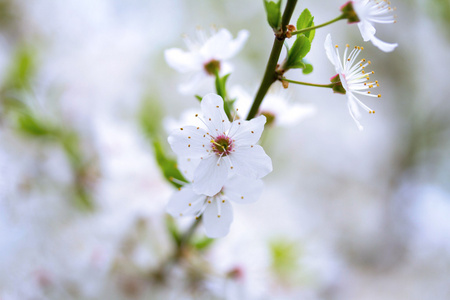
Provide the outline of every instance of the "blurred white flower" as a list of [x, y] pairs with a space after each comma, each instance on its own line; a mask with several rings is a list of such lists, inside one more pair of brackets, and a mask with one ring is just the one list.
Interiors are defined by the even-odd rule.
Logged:
[[249, 35], [249, 32], [245, 30], [240, 31], [236, 39], [234, 39], [229, 31], [225, 29], [221, 29], [218, 31], [212, 30], [210, 38], [202, 29], [197, 29], [197, 41], [192, 40], [185, 35], [184, 39], [188, 52], [178, 48], [167, 49], [164, 54], [166, 61], [170, 67], [181, 73], [189, 73], [191, 76], [188, 82], [180, 86], [180, 93], [187, 94], [194, 92], [203, 82], [209, 78], [214, 79], [216, 70], [220, 74], [229, 74], [232, 70], [232, 66], [225, 61], [235, 56], [241, 50]]
[[236, 175], [229, 178], [225, 183], [221, 190], [216, 194], [212, 196], [200, 195], [195, 192], [192, 184], [186, 185], [172, 195], [167, 206], [167, 212], [175, 217], [182, 216], [191, 216], [195, 215], [198, 219], [199, 215], [203, 215], [203, 221], [206, 235], [212, 238], [217, 238], [222, 237], [228, 234], [230, 226], [233, 220], [233, 213], [230, 201], [237, 203], [252, 203], [258, 200], [262, 192], [263, 184], [261, 180], [248, 178]]
[[370, 89], [379, 86], [378, 81], [372, 82], [370, 81], [369, 74], [374, 74], [373, 71], [366, 72], [365, 67], [371, 64], [371, 62], [364, 59], [356, 62], [357, 57], [363, 48], [356, 46], [347, 57], [349, 46], [347, 43], [342, 62], [339, 56], [338, 46], [333, 46], [330, 34], [328, 34], [325, 41], [325, 50], [328, 58], [335, 67], [335, 69], [338, 74], [343, 87], [345, 89], [348, 101], [347, 103], [350, 114], [358, 126], [359, 130], [363, 130], [363, 128], [357, 119], [361, 118], [358, 105], [371, 114], [375, 112], [359, 100], [354, 94], [359, 94], [372, 97], [381, 97], [381, 94], [371, 94]]
[[359, 19], [358, 26], [364, 41], [370, 41], [381, 50], [385, 52], [391, 52], [399, 45], [396, 43], [387, 43], [375, 37], [376, 30], [373, 23], [378, 23], [387, 24], [396, 22], [395, 17], [393, 14], [394, 9], [390, 5], [390, 1], [384, 0], [356, 0], [352, 1], [354, 9]]
[[[258, 114], [266, 116], [268, 125], [287, 127], [292, 126], [303, 120], [305, 118], [312, 116], [316, 112], [316, 108], [311, 104], [290, 103], [291, 93], [279, 84], [275, 83], [266, 95], [260, 107]], [[239, 86], [234, 86], [229, 93], [231, 99], [236, 99], [234, 106], [239, 109], [239, 113], [243, 118], [247, 115], [251, 107], [253, 100], [249, 93]]]
[[199, 118], [207, 128], [191, 126], [186, 126], [176, 130], [169, 136], [168, 140], [174, 152], [183, 160], [198, 162], [193, 175], [193, 189], [196, 193], [214, 196], [221, 190], [230, 172], [255, 179], [261, 178], [272, 171], [272, 162], [261, 146], [256, 145], [263, 131], [266, 119], [263, 115], [249, 121], [237, 120], [230, 123], [224, 111], [222, 98], [214, 94], [208, 94], [203, 99], [201, 103], [203, 118]]

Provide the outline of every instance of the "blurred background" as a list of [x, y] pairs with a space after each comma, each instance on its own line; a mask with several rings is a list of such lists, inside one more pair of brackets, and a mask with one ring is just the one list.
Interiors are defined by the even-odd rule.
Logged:
[[[213, 25], [229, 29], [235, 37], [241, 28], [251, 32], [243, 50], [230, 62], [235, 66], [227, 87], [240, 86], [253, 95], [262, 77], [273, 40], [272, 30], [267, 24], [262, 1], [242, 0], [215, 1], [149, 0], [118, 1], [96, 0], [38, 1], [0, 0], [0, 299], [349, 299], [434, 299], [450, 299], [450, 105], [447, 100], [450, 90], [446, 75], [450, 60], [450, 1], [395, 0], [397, 23], [377, 27], [377, 38], [400, 45], [391, 53], [384, 53], [362, 40], [357, 26], [342, 21], [316, 31], [315, 41], [307, 58], [315, 70], [307, 76], [293, 69], [285, 77], [316, 83], [326, 83], [335, 73], [322, 48], [326, 35], [331, 32], [334, 43], [365, 46], [362, 56], [371, 60], [382, 98], [361, 99], [377, 114], [363, 114], [364, 131], [360, 133], [348, 113], [345, 97], [326, 89], [289, 85], [290, 102], [315, 105], [316, 114], [293, 126], [267, 128], [262, 145], [273, 161], [274, 171], [265, 178], [265, 190], [261, 199], [255, 204], [234, 206], [235, 220], [227, 237], [213, 241], [205, 238], [202, 227], [197, 231], [192, 250], [168, 271], [162, 269], [175, 248], [176, 237], [192, 220], [171, 220], [164, 208], [174, 188], [162, 175], [158, 165], [171, 154], [165, 143], [167, 133], [162, 125], [168, 118], [177, 119], [187, 108], [199, 108], [194, 95], [181, 95], [176, 88], [187, 79], [164, 63], [164, 50], [172, 47], [185, 48], [181, 35], [195, 36], [197, 26], [207, 29]], [[337, 17], [343, 1], [299, 1], [292, 24], [305, 7], [314, 15], [316, 25]], [[213, 84], [204, 91], [215, 91]]]

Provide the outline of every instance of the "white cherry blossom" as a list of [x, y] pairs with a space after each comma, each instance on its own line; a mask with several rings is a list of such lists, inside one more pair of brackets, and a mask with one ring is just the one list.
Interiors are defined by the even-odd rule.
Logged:
[[167, 206], [167, 212], [175, 217], [184, 216], [196, 216], [197, 218], [203, 215], [203, 222], [207, 237], [219, 238], [228, 234], [233, 218], [233, 212], [231, 202], [243, 204], [252, 203], [258, 200], [262, 192], [263, 185], [262, 180], [243, 177], [239, 175], [234, 175], [227, 180], [219, 192], [212, 196], [200, 195], [195, 192], [192, 184], [188, 184], [181, 188], [172, 195]]
[[260, 138], [266, 121], [266, 116], [260, 116], [249, 121], [241, 120], [229, 121], [224, 111], [222, 98], [214, 94], [208, 94], [202, 99], [201, 106], [203, 117], [197, 116], [202, 122], [204, 126], [185, 126], [176, 130], [169, 136], [168, 141], [172, 149], [178, 156], [180, 161], [189, 162], [193, 167], [193, 192], [214, 197], [222, 188], [229, 175], [235, 173], [247, 177], [255, 179], [261, 178], [272, 171], [272, 163], [270, 158], [264, 151], [262, 147], [256, 144]]
[[327, 56], [331, 62], [335, 67], [335, 69], [339, 76], [342, 86], [345, 90], [348, 99], [347, 103], [350, 114], [358, 126], [359, 130], [363, 130], [363, 128], [359, 122], [360, 114], [358, 106], [362, 107], [362, 108], [372, 115], [375, 111], [371, 109], [357, 98], [355, 94], [365, 95], [366, 96], [380, 98], [381, 94], [373, 94], [370, 90], [379, 86], [378, 81], [370, 81], [369, 75], [375, 73], [372, 71], [366, 71], [365, 68], [372, 63], [364, 59], [356, 60], [363, 47], [356, 47], [351, 50], [350, 54], [348, 54], [349, 45], [346, 45], [342, 60], [340, 60], [338, 46], [333, 46], [330, 34], [328, 34], [325, 41], [325, 48]]
[[192, 40], [185, 35], [184, 41], [188, 49], [188, 52], [178, 48], [167, 49], [164, 53], [165, 59], [169, 66], [181, 73], [186, 73], [190, 75], [189, 81], [181, 85], [179, 91], [184, 94], [189, 94], [195, 92], [205, 81], [209, 81], [213, 82], [215, 75], [215, 69], [218, 69], [220, 75], [229, 74], [232, 70], [232, 66], [225, 61], [235, 56], [241, 50], [249, 35], [249, 31], [243, 30], [239, 31], [236, 40], [227, 29], [213, 30], [210, 37], [201, 29], [197, 29], [197, 40]]
[[352, 0], [353, 7], [360, 21], [357, 24], [364, 41], [370, 41], [381, 50], [385, 52], [391, 52], [399, 45], [396, 43], [388, 43], [379, 39], [375, 36], [376, 30], [374, 26], [374, 23], [388, 24], [396, 22], [395, 17], [393, 14], [394, 9], [390, 5], [390, 1], [384, 0]]

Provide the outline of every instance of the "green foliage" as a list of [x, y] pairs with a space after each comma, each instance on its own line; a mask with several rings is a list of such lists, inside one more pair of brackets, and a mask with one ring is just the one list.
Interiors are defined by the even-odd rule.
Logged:
[[266, 12], [267, 18], [267, 20], [270, 26], [274, 31], [275, 32], [280, 30], [281, 28], [281, 22], [282, 18], [281, 13], [281, 0], [276, 1], [264, 0], [264, 4]]
[[313, 66], [310, 64], [305, 62], [307, 61], [303, 60], [303, 62], [305, 66], [302, 71], [304, 75], [305, 74], [306, 76], [306, 74], [310, 74], [313, 70]]
[[36, 56], [34, 50], [26, 46], [23, 46], [17, 50], [6, 73], [6, 77], [2, 89], [3, 91], [8, 90], [18, 90], [29, 89], [30, 85], [30, 81], [33, 77], [36, 71]]
[[298, 268], [299, 264], [298, 262], [300, 257], [300, 250], [297, 244], [283, 239], [277, 239], [279, 240], [272, 241], [269, 245], [272, 263], [271, 266], [274, 271], [280, 275], [287, 276]]
[[170, 235], [177, 246], [178, 248], [181, 244], [182, 238], [182, 235], [178, 227], [177, 226], [173, 217], [167, 214], [166, 219], [166, 227]]
[[47, 123], [43, 120], [38, 118], [37, 116], [33, 114], [28, 110], [23, 110], [17, 114], [17, 129], [22, 132], [33, 136], [40, 137], [46, 136], [49, 137], [54, 135], [54, 130], [51, 125]]
[[198, 250], [200, 251], [205, 250], [214, 243], [215, 239], [210, 238], [206, 237], [203, 237], [199, 239], [194, 241], [193, 243], [193, 247]]
[[[314, 17], [313, 17], [308, 9], [305, 9], [298, 18], [296, 26], [297, 26], [297, 30], [300, 30], [314, 26]], [[304, 34], [309, 40], [312, 44], [315, 34], [315, 29], [304, 32]]]
[[300, 68], [304, 69], [306, 66], [303, 59], [309, 52], [311, 47], [311, 43], [309, 39], [303, 34], [298, 36], [293, 45], [289, 50], [287, 58], [283, 65], [283, 69], [287, 70], [295, 68]]
[[161, 110], [156, 101], [153, 101], [149, 98], [144, 100], [142, 109], [141, 109], [139, 118], [140, 124], [145, 134], [149, 139], [153, 148], [156, 161], [165, 178], [173, 185], [178, 188], [183, 186], [172, 180], [176, 179], [184, 182], [188, 182], [177, 168], [177, 161], [167, 153], [171, 153], [167, 149], [167, 144], [162, 140], [166, 140], [160, 136], [161, 128], [161, 117], [162, 115]]
[[221, 96], [223, 98], [224, 102], [224, 110], [226, 114], [230, 121], [232, 120], [232, 116], [231, 111], [233, 110], [233, 106], [234, 100], [229, 100], [227, 96], [226, 85], [228, 79], [231, 74], [226, 74], [226, 75], [222, 77], [221, 78], [217, 72], [216, 74], [216, 78], [215, 82], [216, 90], [217, 94]]

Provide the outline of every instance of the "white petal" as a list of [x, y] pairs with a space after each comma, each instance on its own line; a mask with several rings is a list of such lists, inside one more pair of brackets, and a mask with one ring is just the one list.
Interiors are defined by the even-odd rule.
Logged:
[[210, 150], [210, 140], [203, 128], [192, 126], [187, 126], [174, 130], [168, 138], [168, 141], [173, 151], [178, 155], [183, 157], [192, 158], [198, 158], [203, 157], [208, 155], [207, 150]]
[[199, 195], [194, 192], [191, 184], [185, 186], [180, 190], [175, 192], [170, 198], [166, 208], [167, 212], [173, 216], [176, 217], [192, 215], [196, 215], [201, 208], [206, 198], [204, 195]]
[[223, 158], [219, 159], [218, 155], [212, 155], [202, 160], [196, 169], [194, 173], [194, 177], [193, 188], [196, 193], [200, 194], [204, 194], [210, 196], [217, 194], [222, 188], [227, 178], [230, 167], [228, 160]]
[[348, 96], [347, 107], [348, 105], [349, 112], [351, 116], [355, 122], [359, 130], [362, 131], [363, 129], [363, 127], [358, 120], [360, 118], [360, 114], [359, 109], [357, 105], [353, 99], [351, 99], [351, 96]]
[[364, 41], [368, 41], [371, 39], [372, 39], [376, 32], [376, 30], [375, 28], [370, 22], [362, 20], [363, 21], [361, 21], [357, 23], [361, 34]]
[[233, 37], [229, 31], [225, 29], [221, 29], [209, 39], [204, 45], [201, 50], [201, 54], [205, 57], [209, 59], [223, 60], [233, 57], [236, 53], [240, 51], [247, 39], [249, 34], [248, 31], [244, 30], [240, 31], [237, 38], [233, 42]]
[[203, 97], [201, 103], [201, 107], [205, 123], [210, 131], [209, 133], [214, 136], [220, 135], [227, 131], [230, 125], [230, 123], [224, 111], [224, 103], [222, 98], [216, 94], [210, 93]]
[[338, 66], [339, 62], [335, 49], [335, 48], [332, 43], [331, 35], [329, 33], [326, 37], [325, 41], [324, 46], [326, 53], [327, 56], [331, 63], [336, 67]]
[[228, 234], [231, 224], [233, 220], [233, 212], [232, 207], [230, 201], [226, 200], [223, 204], [221, 201], [222, 199], [218, 198], [217, 200], [213, 200], [209, 205], [208, 203], [203, 216], [203, 221], [205, 230], [208, 237], [213, 238], [218, 238], [223, 237]]
[[223, 189], [223, 191], [227, 198], [237, 203], [251, 203], [256, 202], [259, 198], [262, 192], [263, 188], [263, 181], [259, 179], [254, 179], [238, 175], [234, 175], [228, 179]]
[[194, 71], [198, 71], [202, 69], [203, 65], [202, 58], [198, 53], [192, 52], [186, 52], [180, 49], [176, 48], [173, 48], [165, 50], [164, 54], [167, 64], [174, 69], [179, 72], [184, 73]]
[[374, 36], [370, 39], [374, 46], [385, 52], [391, 52], [399, 45], [396, 43], [389, 43], [382, 41]]
[[249, 121], [241, 120], [237, 120], [232, 123], [228, 136], [234, 140], [235, 140], [235, 145], [240, 146], [253, 145], [257, 143], [260, 138], [262, 133], [264, 129], [264, 125], [266, 122], [266, 117], [262, 115]]
[[201, 160], [202, 159], [189, 158], [183, 157], [178, 159], [178, 168], [184, 177], [188, 180], [192, 182], [194, 178], [194, 174], [195, 170], [198, 166]]
[[254, 145], [253, 147], [249, 146], [241, 147], [237, 148], [235, 152], [231, 153], [228, 157], [230, 158], [234, 171], [238, 174], [243, 176], [252, 178], [257, 179], [263, 177], [272, 171], [272, 162], [270, 158], [264, 151], [262, 147], [258, 145]]

